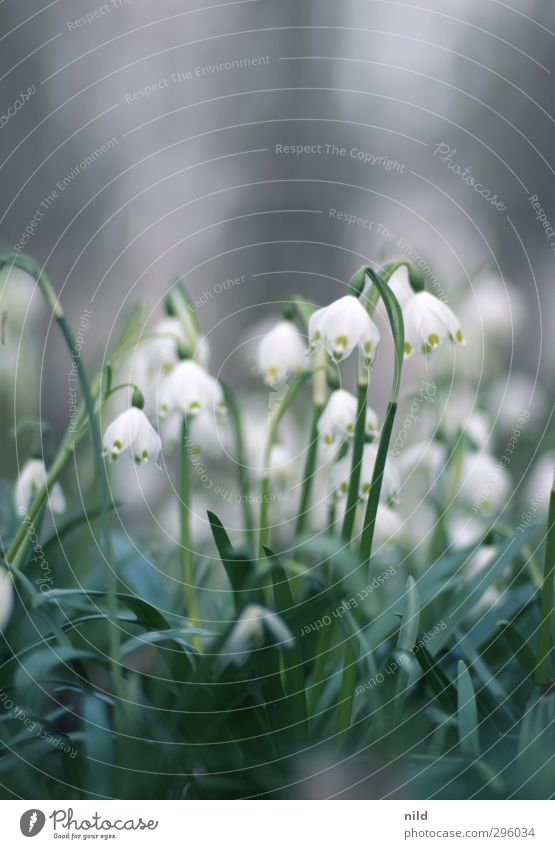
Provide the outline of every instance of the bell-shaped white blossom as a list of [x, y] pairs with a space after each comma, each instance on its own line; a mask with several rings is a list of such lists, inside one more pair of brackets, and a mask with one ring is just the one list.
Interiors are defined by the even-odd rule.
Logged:
[[268, 385], [273, 386], [283, 381], [290, 374], [302, 370], [306, 360], [306, 346], [300, 333], [291, 321], [282, 320], [261, 338], [258, 344], [257, 359], [257, 367]]
[[6, 569], [0, 567], [0, 633], [4, 632], [9, 622], [13, 610], [14, 596], [13, 585], [11, 576]]
[[[14, 496], [15, 504], [18, 515], [24, 516], [37, 493], [42, 489], [46, 482], [46, 469], [43, 461], [39, 459], [30, 459], [24, 465], [16, 482]], [[66, 502], [60, 483], [56, 483], [49, 489], [48, 498], [49, 507], [53, 512], [60, 513], [64, 512], [66, 508]]]
[[223, 392], [221, 384], [201, 366], [192, 360], [182, 360], [174, 368], [161, 384], [158, 391], [158, 408], [160, 416], [163, 417], [176, 410], [188, 415], [194, 416], [202, 412], [225, 412], [225, 404]]
[[[371, 485], [378, 448], [375, 444], [366, 444], [363, 449], [358, 498], [367, 499]], [[352, 460], [350, 452], [336, 464], [332, 471], [332, 487], [336, 495], [340, 498], [346, 496], [348, 490]], [[396, 499], [400, 486], [400, 478], [396, 465], [389, 459], [385, 465], [382, 480], [380, 498], [385, 502]]]
[[144, 412], [136, 407], [131, 407], [122, 413], [109, 425], [104, 434], [103, 445], [105, 453], [112, 461], [116, 460], [121, 453], [129, 449], [134, 461], [139, 465], [144, 462], [150, 462], [157, 466], [161, 445], [160, 437], [149, 421]]
[[152, 329], [147, 332], [144, 340], [137, 345], [130, 361], [130, 380], [144, 389], [147, 395], [151, 394], [153, 384], [155, 385], [169, 373], [179, 361], [181, 350], [187, 351], [199, 363], [206, 368], [209, 360], [209, 345], [205, 337], [193, 338], [189, 327], [183, 322], [175, 318], [163, 318]]
[[407, 300], [403, 309], [403, 315], [405, 330], [405, 357], [410, 357], [415, 351], [430, 355], [443, 342], [449, 339], [453, 344], [466, 345], [458, 318], [448, 306], [429, 292], [422, 291], [415, 294]]
[[374, 542], [375, 546], [380, 546], [388, 544], [397, 540], [401, 534], [402, 522], [397, 513], [389, 507], [380, 503], [378, 506], [374, 531]]
[[[345, 439], [353, 436], [355, 428], [357, 412], [357, 398], [350, 392], [341, 389], [333, 392], [330, 396], [323, 412], [318, 421], [318, 433], [326, 446], [331, 446], [337, 442], [341, 442]], [[371, 408], [367, 408], [365, 429], [368, 435], [376, 435], [378, 428], [378, 416]]]
[[224, 660], [241, 665], [247, 661], [251, 651], [260, 648], [265, 645], [277, 645], [283, 648], [289, 647], [293, 639], [291, 632], [288, 627], [277, 614], [260, 605], [252, 604], [245, 608], [234, 627], [225, 644], [222, 653]]
[[499, 512], [505, 505], [512, 488], [510, 477], [504, 465], [492, 455], [485, 451], [467, 451], [464, 456], [461, 467], [457, 494], [457, 498], [470, 507], [477, 516], [492, 516], [495, 512]]
[[369, 363], [373, 361], [380, 338], [380, 334], [378, 329], [359, 300], [351, 295], [347, 295], [332, 303], [328, 306], [317, 310], [311, 316], [309, 322], [309, 341], [312, 348], [322, 344], [334, 360], [340, 362], [349, 356], [355, 348], [359, 348]]

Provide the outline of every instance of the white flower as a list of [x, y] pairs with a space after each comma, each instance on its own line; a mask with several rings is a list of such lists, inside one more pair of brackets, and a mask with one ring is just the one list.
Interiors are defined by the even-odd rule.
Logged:
[[283, 319], [261, 338], [258, 345], [257, 360], [257, 366], [266, 383], [271, 386], [283, 381], [290, 373], [302, 370], [305, 361], [306, 347], [300, 333], [292, 322]]
[[16, 266], [7, 265], [0, 270], [0, 310], [7, 315], [6, 323], [8, 328], [14, 327], [16, 337], [20, 332], [25, 324], [35, 320], [40, 313], [42, 303], [35, 280], [30, 274]]
[[[363, 449], [359, 490], [359, 498], [366, 499], [370, 490], [377, 453], [377, 446], [373, 444], [366, 444]], [[352, 459], [350, 453], [336, 464], [332, 471], [332, 488], [339, 497], [345, 497], [348, 490]], [[389, 459], [385, 465], [382, 481], [380, 496], [382, 500], [386, 502], [391, 499], [395, 499], [400, 486], [400, 480], [397, 468]]]
[[[46, 483], [46, 469], [43, 461], [39, 459], [30, 459], [24, 465], [16, 483], [14, 495], [16, 508], [18, 515], [24, 516], [35, 496]], [[53, 512], [60, 513], [64, 512], [66, 508], [66, 502], [60, 483], [56, 483], [49, 489], [48, 496], [49, 507]]]
[[221, 412], [225, 411], [225, 405], [222, 387], [218, 381], [207, 372], [203, 367], [191, 360], [182, 360], [174, 368], [161, 384], [158, 394], [158, 406], [159, 412], [162, 417], [173, 411], [178, 410], [187, 415], [197, 415], [201, 412]]
[[416, 350], [425, 354], [430, 354], [446, 340], [462, 345], [466, 345], [460, 326], [459, 320], [450, 308], [444, 302], [427, 292], [423, 291], [415, 294], [407, 300], [403, 309], [403, 314], [405, 329], [405, 357], [410, 357]]
[[193, 339], [187, 325], [175, 318], [164, 318], [158, 322], [147, 335], [145, 341], [139, 343], [132, 355], [130, 376], [132, 381], [148, 391], [150, 383], [169, 373], [179, 361], [180, 348], [190, 352], [199, 363], [206, 368], [209, 360], [209, 347], [206, 338], [202, 337], [197, 340]]
[[224, 646], [223, 653], [227, 661], [241, 665], [245, 663], [251, 651], [269, 643], [283, 647], [288, 647], [293, 638], [290, 630], [280, 617], [275, 613], [260, 605], [252, 604], [246, 607], [234, 627]]
[[161, 448], [161, 442], [160, 437], [149, 421], [144, 412], [136, 407], [131, 407], [116, 418], [106, 429], [103, 442], [104, 451], [114, 462], [120, 454], [130, 448], [133, 458], [137, 464], [150, 461], [156, 466]]
[[336, 362], [340, 362], [351, 354], [357, 346], [370, 363], [374, 360], [377, 346], [380, 340], [380, 333], [363, 306], [358, 299], [351, 295], [347, 295], [332, 303], [328, 306], [320, 309], [313, 313], [309, 321], [309, 341], [312, 348], [318, 345], [323, 345]]
[[213, 411], [204, 411], [191, 419], [189, 430], [192, 443], [197, 450], [204, 456], [216, 457], [221, 455], [223, 450], [226, 454], [231, 449], [231, 432], [228, 419], [221, 416], [215, 415]]
[[461, 466], [459, 486], [457, 493], [458, 498], [473, 509], [478, 515], [491, 516], [505, 505], [512, 488], [509, 474], [503, 465], [490, 454], [486, 452], [472, 451], [465, 453]]
[[[332, 393], [323, 412], [318, 421], [318, 432], [325, 445], [330, 446], [337, 441], [343, 441], [346, 437], [350, 437], [354, 434], [357, 411], [357, 398], [351, 393], [340, 389]], [[371, 408], [367, 408], [366, 415], [366, 432], [370, 435], [376, 435], [378, 428], [378, 419], [376, 414]]]
[[393, 542], [400, 534], [402, 527], [402, 522], [398, 515], [390, 508], [383, 504], [379, 504], [376, 516], [376, 520], [374, 532], [374, 541], [375, 545], [380, 546]]
[[436, 480], [441, 473], [443, 464], [445, 459], [445, 450], [444, 446], [432, 439], [428, 440], [424, 440], [414, 444], [403, 451], [399, 456], [397, 464], [399, 471], [404, 478], [409, 478], [416, 474], [423, 476], [424, 480], [429, 483]]
[[4, 632], [9, 621], [12, 613], [14, 597], [12, 580], [11, 576], [7, 570], [0, 567], [0, 633]]
[[511, 337], [518, 334], [527, 313], [525, 300], [522, 294], [515, 286], [496, 274], [486, 273], [480, 275], [474, 282], [460, 306], [460, 314], [468, 331], [472, 347], [482, 345], [486, 336], [488, 340], [511, 341]]

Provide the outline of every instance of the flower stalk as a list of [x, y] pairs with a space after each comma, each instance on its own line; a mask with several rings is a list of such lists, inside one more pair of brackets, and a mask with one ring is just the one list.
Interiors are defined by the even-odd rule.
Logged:
[[359, 353], [357, 396], [357, 409], [353, 444], [351, 469], [348, 487], [347, 498], [341, 534], [342, 540], [347, 543], [351, 541], [359, 496], [361, 469], [366, 429], [366, 414], [368, 403], [369, 371], [365, 366], [362, 358]]
[[180, 548], [185, 614], [193, 627], [197, 627], [199, 619], [198, 604], [196, 593], [191, 542], [190, 517], [191, 479], [190, 472], [191, 468], [190, 457], [191, 443], [186, 415], [182, 419], [181, 442], [180, 471]]
[[275, 442], [278, 424], [301, 388], [311, 375], [311, 371], [305, 371], [298, 374], [294, 377], [286, 393], [272, 413], [269, 424], [264, 452], [261, 488], [261, 499], [259, 525], [259, 542], [258, 547], [259, 557], [265, 557], [264, 547], [268, 544], [269, 531], [268, 518], [268, 508], [270, 500], [271, 455]]
[[551, 490], [549, 504], [544, 567], [544, 574], [541, 589], [540, 618], [536, 668], [534, 677], [536, 684], [545, 685], [549, 683], [549, 676], [550, 656], [552, 648], [551, 644], [554, 592], [555, 568], [555, 483]]
[[327, 354], [324, 348], [318, 348], [313, 355], [313, 387], [312, 416], [308, 449], [303, 474], [303, 480], [298, 514], [295, 529], [296, 535], [300, 535], [305, 531], [310, 507], [317, 458], [319, 438], [318, 423], [326, 404], [327, 398]]
[[404, 354], [404, 328], [402, 312], [398, 302], [388, 285], [377, 272], [366, 266], [358, 270], [350, 282], [350, 289], [362, 292], [366, 276], [370, 277], [373, 284], [369, 296], [369, 308], [374, 308], [378, 297], [383, 298], [391, 328], [395, 346], [395, 355], [393, 381], [389, 402], [380, 437], [376, 459], [364, 517], [360, 543], [360, 562], [362, 566], [368, 566], [371, 555], [378, 507], [391, 436], [398, 405]]

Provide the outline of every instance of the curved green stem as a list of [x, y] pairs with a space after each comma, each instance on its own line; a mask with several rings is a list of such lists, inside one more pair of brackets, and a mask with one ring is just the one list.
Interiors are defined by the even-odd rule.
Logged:
[[268, 542], [269, 529], [268, 524], [268, 507], [270, 499], [270, 466], [272, 450], [274, 445], [278, 424], [299, 391], [312, 373], [308, 371], [296, 375], [292, 381], [286, 393], [274, 410], [270, 419], [264, 453], [261, 489], [261, 496], [258, 551], [261, 558], [265, 556], [264, 547]]
[[189, 434], [186, 416], [183, 416], [181, 438], [180, 469], [180, 519], [181, 531], [180, 546], [185, 615], [195, 628], [198, 624], [198, 609], [195, 585], [191, 542], [190, 519], [191, 480], [190, 475], [191, 465], [190, 458], [191, 442]]
[[313, 353], [313, 397], [312, 418], [309, 437], [309, 444], [303, 474], [303, 478], [299, 508], [295, 530], [296, 535], [302, 534], [306, 528], [312, 493], [318, 449], [318, 422], [326, 404], [328, 395], [327, 378], [327, 350], [322, 346]]
[[250, 491], [250, 479], [245, 452], [244, 434], [239, 409], [233, 392], [227, 384], [221, 383], [234, 432], [237, 461], [237, 471], [246, 537], [250, 545], [254, 548], [255, 541], [254, 536], [254, 523], [249, 495]]
[[299, 509], [296, 521], [295, 530], [295, 535], [300, 535], [305, 532], [311, 499], [315, 470], [319, 436], [318, 431], [318, 422], [325, 405], [318, 405], [314, 404], [312, 410], [312, 419], [309, 438], [309, 444], [303, 472], [303, 480], [299, 505]]
[[349, 287], [362, 289], [366, 275], [370, 277], [373, 284], [371, 292], [379, 294], [385, 304], [391, 328], [395, 346], [394, 374], [390, 398], [379, 442], [362, 530], [360, 550], [360, 563], [364, 566], [370, 562], [376, 518], [384, 472], [395, 417], [397, 409], [404, 355], [404, 325], [400, 305], [387, 284], [373, 269], [364, 266], [354, 276]]
[[368, 395], [368, 371], [361, 368], [359, 372], [359, 378], [357, 394], [357, 409], [352, 454], [352, 458], [346, 505], [341, 534], [342, 540], [348, 543], [351, 540], [359, 497], [361, 470], [365, 437], [366, 423], [366, 415]]
[[537, 684], [549, 684], [549, 677], [550, 657], [552, 650], [551, 640], [552, 632], [555, 567], [555, 486], [551, 491], [549, 505], [543, 581], [541, 589], [540, 619], [536, 666], [534, 679]]
[[119, 633], [117, 621], [117, 576], [113, 567], [110, 523], [109, 518], [109, 505], [110, 501], [108, 480], [103, 458], [101, 435], [95, 411], [95, 406], [89, 382], [73, 337], [60, 303], [50, 281], [41, 266], [31, 258], [17, 253], [10, 253], [0, 258], [0, 266], [5, 265], [19, 268], [34, 277], [40, 290], [58, 325], [70, 354], [71, 359], [78, 376], [92, 438], [94, 460], [100, 504], [100, 514], [102, 533], [102, 543], [101, 548], [108, 570], [107, 582], [110, 629], [110, 648], [114, 679], [117, 687], [121, 678], [121, 670], [118, 659], [119, 653]]

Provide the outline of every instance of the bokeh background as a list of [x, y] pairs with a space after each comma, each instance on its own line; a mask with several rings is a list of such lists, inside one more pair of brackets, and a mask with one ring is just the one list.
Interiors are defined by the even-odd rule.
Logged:
[[[143, 297], [156, 315], [169, 277], [181, 275], [194, 298], [201, 299], [197, 317], [212, 341], [215, 362], [241, 383], [243, 364], [234, 352], [270, 303], [297, 291], [321, 302], [339, 294], [343, 283], [362, 262], [408, 257], [429, 265], [445, 293], [476, 291], [476, 273], [485, 267], [496, 270], [523, 295], [515, 306], [501, 296], [499, 312], [519, 311], [518, 334], [508, 321], [507, 374], [517, 366], [548, 379], [553, 355], [553, 250], [528, 198], [536, 193], [548, 218], [554, 219], [552, 80], [554, 6], [538, 1], [505, 3], [500, 0], [342, 0], [238, 0], [211, 4], [190, 0], [53, 0], [6, 0], [0, 5], [2, 114], [25, 92], [32, 92], [24, 106], [4, 121], [0, 130], [0, 235], [5, 248], [19, 244], [46, 265], [74, 325], [85, 308], [93, 312], [83, 351], [86, 361], [99, 361], [110, 341], [115, 321], [130, 302]], [[56, 335], [40, 325], [44, 373], [32, 375], [19, 390], [23, 406], [34, 376], [41, 388], [42, 413], [60, 429], [67, 421], [66, 355]], [[439, 158], [438, 145], [451, 150], [449, 161], [465, 169], [499, 201], [500, 209], [476, 192]], [[311, 145], [311, 151], [300, 155], [279, 153], [280, 145]], [[330, 209], [364, 219], [363, 225], [339, 220]], [[4, 353], [4, 372], [15, 364]], [[487, 370], [487, 346], [484, 342], [483, 370]], [[38, 209], [42, 214], [24, 237]]]

